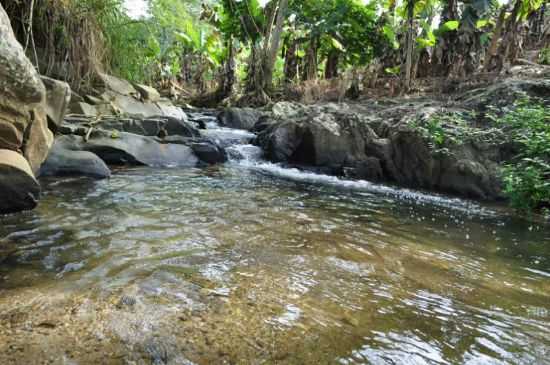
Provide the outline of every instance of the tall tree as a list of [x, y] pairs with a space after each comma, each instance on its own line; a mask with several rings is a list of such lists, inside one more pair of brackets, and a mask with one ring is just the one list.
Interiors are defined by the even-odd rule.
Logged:
[[411, 86], [412, 71], [413, 61], [413, 54], [415, 39], [414, 11], [415, 7], [415, 0], [407, 0], [406, 6], [407, 12], [407, 28], [405, 66], [405, 73], [404, 86], [405, 90], [409, 90]]

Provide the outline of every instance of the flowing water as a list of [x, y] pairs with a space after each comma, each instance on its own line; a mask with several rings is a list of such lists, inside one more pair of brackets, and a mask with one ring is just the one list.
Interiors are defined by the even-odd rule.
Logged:
[[0, 217], [0, 338], [0, 364], [459, 364], [550, 364], [550, 229], [471, 202], [305, 172], [262, 161], [260, 150], [248, 144], [249, 133], [218, 128], [212, 121], [205, 133], [229, 145], [230, 163], [202, 169], [122, 169], [105, 181], [70, 178], [44, 181], [45, 193], [36, 211]]

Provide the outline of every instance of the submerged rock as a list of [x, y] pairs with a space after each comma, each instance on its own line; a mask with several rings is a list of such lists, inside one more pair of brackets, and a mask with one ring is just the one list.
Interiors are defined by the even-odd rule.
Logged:
[[4, 149], [0, 149], [0, 214], [11, 213], [35, 208], [40, 194], [40, 186], [34, 177], [33, 173], [26, 159], [16, 152]]

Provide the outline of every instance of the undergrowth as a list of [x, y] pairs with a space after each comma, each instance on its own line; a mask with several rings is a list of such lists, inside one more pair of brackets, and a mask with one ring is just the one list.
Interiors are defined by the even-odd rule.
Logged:
[[511, 205], [520, 211], [529, 212], [536, 210], [547, 209], [550, 205], [550, 108], [539, 101], [535, 100], [524, 99], [517, 102], [514, 106], [513, 110], [500, 117], [492, 117], [498, 126], [505, 132], [509, 142], [516, 144], [519, 148], [519, 154], [503, 168], [504, 191], [510, 200]]
[[472, 120], [477, 119], [475, 115], [463, 112], [453, 112], [437, 113], [424, 120], [417, 120], [411, 123], [411, 127], [420, 132], [427, 141], [434, 155], [449, 156], [453, 154], [453, 148], [468, 143], [484, 143], [496, 145], [508, 144], [518, 153], [502, 167], [502, 177], [504, 185], [504, 192], [509, 200], [511, 206], [522, 212], [547, 211], [550, 207], [550, 107], [544, 104], [541, 100], [533, 99], [523, 99], [518, 101], [510, 108], [504, 111], [493, 110], [486, 117], [489, 123], [483, 128], [472, 127]]
[[445, 156], [453, 154], [452, 147], [460, 146], [469, 143], [494, 143], [501, 137], [502, 131], [496, 128], [480, 128], [472, 127], [472, 121], [476, 115], [465, 112], [451, 111], [453, 112], [442, 112], [434, 114], [425, 120], [416, 120], [411, 123], [410, 126], [421, 133], [428, 143], [435, 155]]

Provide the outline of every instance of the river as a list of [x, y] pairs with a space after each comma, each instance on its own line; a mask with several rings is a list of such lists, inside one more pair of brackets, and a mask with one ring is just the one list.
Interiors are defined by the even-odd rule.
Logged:
[[125, 168], [117, 170], [109, 180], [95, 181], [79, 178], [44, 180], [44, 195], [36, 211], [0, 217], [0, 329], [0, 364], [13, 364], [377, 364], [550, 364], [550, 229], [495, 208], [468, 201], [358, 181], [349, 181], [263, 162], [260, 150], [248, 144], [248, 133], [223, 129], [210, 120], [205, 133], [229, 145], [230, 162], [222, 165], [192, 169]]

